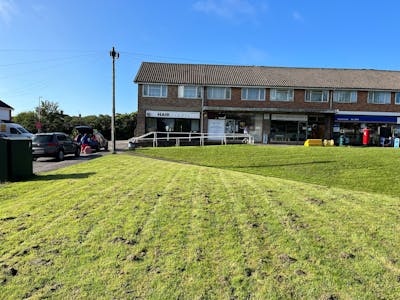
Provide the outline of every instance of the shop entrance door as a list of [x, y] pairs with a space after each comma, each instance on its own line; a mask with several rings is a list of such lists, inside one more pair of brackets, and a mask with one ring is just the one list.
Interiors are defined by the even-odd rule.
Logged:
[[305, 141], [307, 138], [307, 123], [305, 122], [298, 122], [297, 140], [298, 142], [301, 141]]
[[191, 120], [187, 119], [175, 119], [175, 123], [174, 130], [176, 132], [190, 132], [191, 130]]

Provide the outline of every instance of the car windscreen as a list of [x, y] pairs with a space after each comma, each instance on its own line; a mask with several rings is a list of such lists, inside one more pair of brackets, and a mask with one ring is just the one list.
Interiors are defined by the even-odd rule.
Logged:
[[48, 143], [52, 141], [53, 136], [51, 135], [36, 135], [32, 138], [32, 142], [35, 143]]
[[21, 132], [24, 133], [28, 133], [30, 132], [25, 129], [26, 128], [21, 127], [17, 126], [19, 127], [15, 127]]

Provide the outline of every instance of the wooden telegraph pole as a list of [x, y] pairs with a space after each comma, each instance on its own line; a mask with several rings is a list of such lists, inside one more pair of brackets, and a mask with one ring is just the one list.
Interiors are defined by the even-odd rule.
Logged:
[[111, 52], [110, 50], [110, 55], [112, 58], [112, 86], [113, 84], [112, 91], [112, 108], [111, 127], [111, 131], [112, 149], [112, 154], [115, 154], [116, 152], [115, 130], [115, 59], [119, 59], [119, 53], [115, 51], [116, 50], [113, 46]]

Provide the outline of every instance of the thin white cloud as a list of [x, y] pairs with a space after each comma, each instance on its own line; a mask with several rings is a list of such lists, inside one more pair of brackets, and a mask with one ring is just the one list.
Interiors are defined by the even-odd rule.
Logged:
[[16, 12], [16, 7], [13, 0], [0, 0], [0, 21], [4, 22], [4, 23], [8, 24], [11, 22], [12, 18], [12, 17]]
[[221, 17], [230, 18], [234, 18], [240, 16], [252, 16], [256, 15], [259, 10], [264, 11], [268, 8], [264, 2], [260, 7], [253, 4], [246, 0], [199, 0], [194, 3], [193, 8], [197, 11], [208, 14], [213, 14]]
[[297, 11], [294, 11], [292, 14], [293, 19], [296, 21], [304, 21], [304, 19], [302, 15]]
[[240, 56], [240, 60], [241, 64], [250, 65], [265, 65], [269, 57], [269, 55], [265, 50], [249, 45], [248, 45], [241, 54]]

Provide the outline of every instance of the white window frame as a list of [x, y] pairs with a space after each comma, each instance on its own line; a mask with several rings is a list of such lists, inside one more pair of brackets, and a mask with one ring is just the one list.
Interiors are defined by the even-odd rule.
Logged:
[[396, 105], [400, 105], [400, 92], [396, 92], [395, 95], [395, 103]]
[[[387, 91], [369, 91], [368, 94], [368, 104], [391, 104], [391, 92]], [[381, 94], [385, 94], [385, 96], [383, 100], [383, 102], [379, 102], [382, 100], [377, 97], [378, 94], [383, 95]]]
[[[324, 103], [328, 102], [329, 95], [329, 91], [327, 90], [313, 89], [315, 90], [306, 90], [305, 93], [305, 102], [320, 103]], [[317, 101], [312, 99], [312, 94], [314, 93], [321, 93], [322, 98], [319, 98], [321, 99]]]
[[[270, 101], [278, 101], [289, 102], [293, 102], [294, 100], [294, 89], [287, 89], [277, 88], [274, 88], [270, 89]], [[282, 95], [286, 94], [286, 98], [278, 98], [277, 94]]]
[[[142, 87], [142, 96], [145, 97], [164, 98], [166, 98], [168, 95], [168, 87], [167, 85], [157, 84], [144, 84]], [[154, 94], [154, 93], [158, 88], [159, 92], [160, 93]]]
[[[226, 87], [211, 86], [207, 87], [207, 99], [214, 100], [230, 100], [231, 98], [231, 88], [227, 87]], [[220, 90], [224, 89], [224, 98], [218, 97], [216, 96], [214, 92], [216, 89]]]
[[358, 92], [355, 90], [334, 90], [333, 93], [333, 102], [338, 103], [357, 103], [358, 99]]
[[[196, 99], [200, 99], [202, 96], [202, 89], [200, 86], [188, 85], [181, 85], [179, 86], [178, 87], [178, 98]], [[195, 89], [195, 95], [194, 97], [187, 95], [189, 94], [185, 93], [191, 89]]]
[[[265, 88], [242, 88], [241, 91], [241, 100], [252, 101], [265, 101]], [[257, 96], [253, 98], [250, 98], [249, 94], [249, 90], [250, 91], [256, 92]]]

